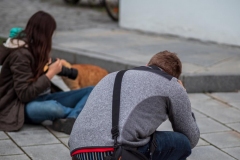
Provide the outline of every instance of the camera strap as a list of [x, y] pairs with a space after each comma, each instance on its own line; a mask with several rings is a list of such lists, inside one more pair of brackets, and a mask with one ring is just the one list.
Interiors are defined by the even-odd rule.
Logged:
[[[115, 78], [115, 81], [113, 91], [112, 108], [112, 130], [111, 128], [112, 139], [114, 139], [114, 149], [113, 157], [114, 157], [116, 153], [115, 150], [122, 144], [118, 144], [117, 139], [119, 135], [119, 122], [120, 106], [120, 102], [121, 86], [124, 73], [128, 70], [122, 70], [118, 72]], [[157, 146], [156, 141], [156, 134], [152, 134], [151, 136], [150, 153], [150, 159], [152, 159], [153, 152], [154, 152]]]
[[114, 148], [118, 146], [117, 139], [117, 138], [119, 135], [119, 125], [118, 127], [119, 121], [120, 104], [120, 100], [121, 86], [122, 80], [124, 73], [128, 70], [121, 70], [123, 71], [119, 71], [116, 76], [113, 91], [112, 108], [112, 127], [111, 134], [112, 132], [112, 137], [114, 140]]

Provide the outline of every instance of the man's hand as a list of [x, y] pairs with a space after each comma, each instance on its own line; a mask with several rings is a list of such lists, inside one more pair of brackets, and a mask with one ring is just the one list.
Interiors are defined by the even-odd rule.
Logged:
[[186, 90], [181, 80], [178, 80], [178, 83]]

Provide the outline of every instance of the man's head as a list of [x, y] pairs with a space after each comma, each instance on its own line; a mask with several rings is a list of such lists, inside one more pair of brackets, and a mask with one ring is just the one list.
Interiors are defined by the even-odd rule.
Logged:
[[148, 66], [153, 65], [155, 65], [159, 67], [165, 71], [167, 73], [173, 76], [174, 77], [179, 78], [180, 75], [182, 71], [182, 65], [180, 60], [175, 53], [172, 53], [168, 51], [164, 51], [156, 54], [152, 57], [148, 64]]

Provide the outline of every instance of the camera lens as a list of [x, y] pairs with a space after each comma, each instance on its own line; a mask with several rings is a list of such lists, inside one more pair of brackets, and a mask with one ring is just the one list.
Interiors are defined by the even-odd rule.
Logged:
[[58, 75], [60, 76], [64, 76], [74, 80], [74, 78], [75, 80], [78, 74], [78, 70], [77, 70], [73, 68], [69, 68], [62, 66], [62, 70]]

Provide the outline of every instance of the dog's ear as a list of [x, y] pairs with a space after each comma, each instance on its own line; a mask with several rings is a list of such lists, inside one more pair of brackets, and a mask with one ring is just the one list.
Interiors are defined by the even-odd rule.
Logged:
[[68, 68], [71, 68], [71, 64], [65, 60], [63, 59], [61, 59], [61, 61], [62, 65]]

